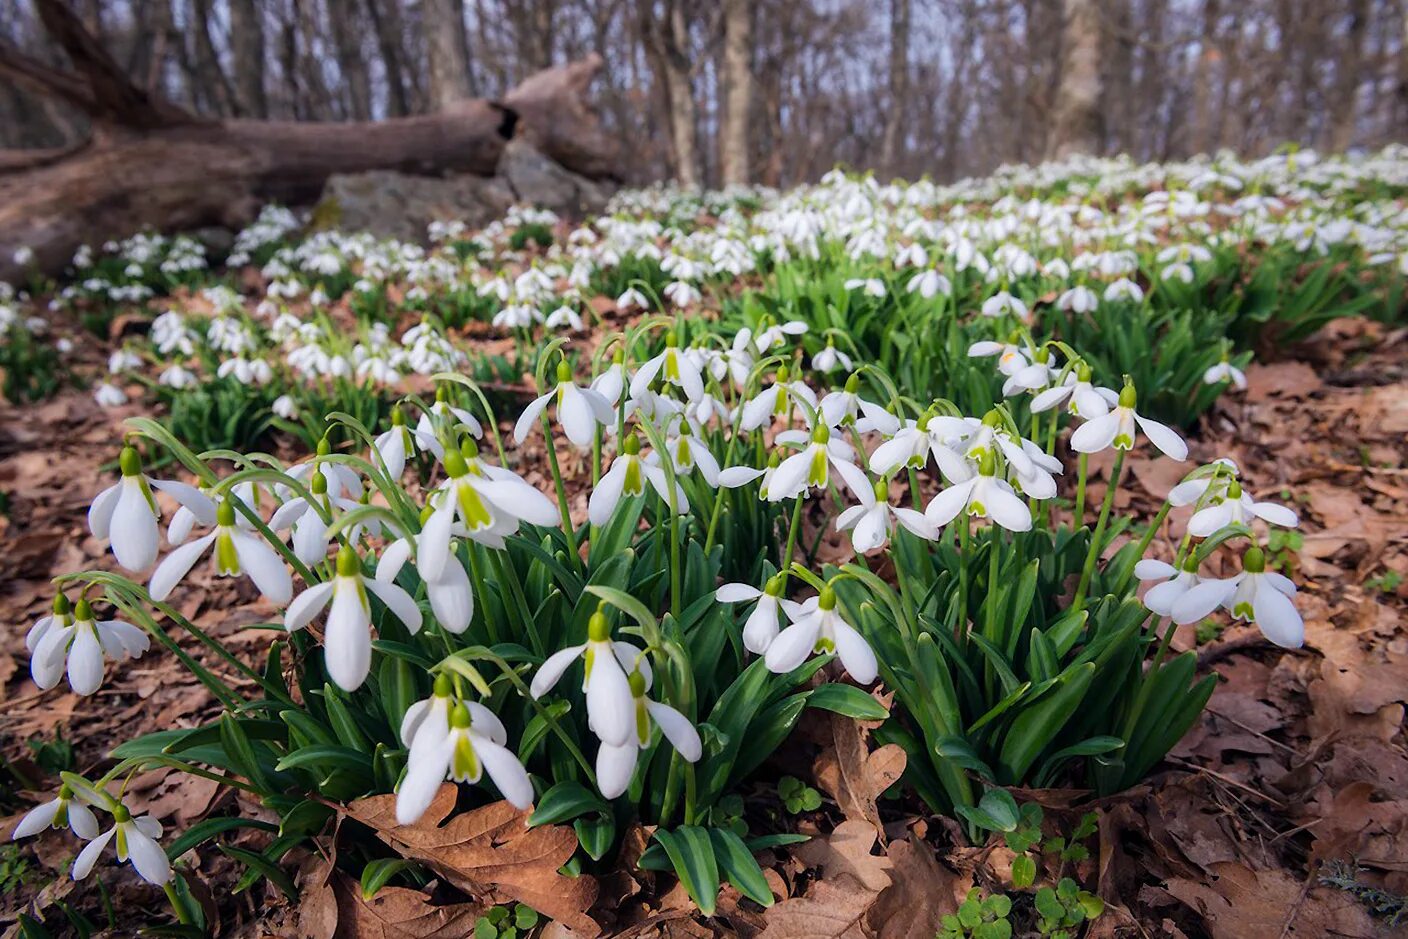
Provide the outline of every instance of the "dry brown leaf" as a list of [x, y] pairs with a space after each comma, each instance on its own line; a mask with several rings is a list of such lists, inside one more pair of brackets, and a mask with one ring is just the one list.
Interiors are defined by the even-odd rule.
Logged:
[[888, 857], [871, 853], [878, 840], [876, 831], [868, 821], [861, 819], [846, 819], [828, 836], [814, 838], [791, 849], [793, 854], [809, 867], [820, 868], [824, 879], [835, 879], [842, 875], [850, 875], [867, 890], [878, 892], [890, 885], [893, 862]]
[[1283, 871], [1253, 871], [1239, 863], [1217, 864], [1208, 884], [1177, 878], [1167, 881], [1168, 891], [1203, 917], [1212, 939], [1254, 939], [1280, 937], [1287, 939], [1324, 939], [1329, 936], [1350, 939], [1372, 939], [1383, 934], [1363, 907], [1349, 894], [1320, 886], [1305, 892], [1304, 884]]
[[578, 840], [570, 828], [556, 826], [526, 827], [528, 812], [520, 812], [504, 801], [452, 816], [458, 788], [446, 782], [421, 820], [405, 827], [395, 822], [395, 795], [377, 796], [355, 801], [342, 808], [347, 816], [376, 830], [381, 839], [404, 856], [421, 862], [470, 895], [492, 904], [517, 900], [587, 936], [597, 935], [600, 927], [587, 913], [597, 898], [598, 885], [591, 876], [569, 877], [558, 872], [576, 850]]
[[816, 881], [805, 896], [784, 900], [765, 911], [763, 918], [768, 926], [757, 939], [869, 939], [863, 926], [866, 914], [877, 895], [867, 890], [852, 878], [843, 876], [835, 880]]
[[432, 904], [426, 894], [416, 890], [392, 886], [384, 887], [370, 900], [363, 899], [359, 884], [339, 870], [325, 882], [304, 888], [299, 914], [299, 926], [302, 939], [461, 939], [473, 933], [475, 922], [487, 908], [477, 903]]
[[891, 885], [882, 891], [867, 914], [867, 923], [877, 939], [932, 939], [939, 929], [942, 915], [955, 913], [961, 900], [972, 886], [971, 876], [962, 877], [939, 863], [932, 848], [912, 836], [908, 839], [891, 843], [888, 854], [893, 865]]
[[898, 744], [888, 744], [871, 753], [867, 745], [868, 731], [853, 720], [834, 714], [828, 714], [829, 745], [819, 754], [814, 765], [814, 773], [818, 786], [833, 798], [848, 819], [862, 819], [869, 822], [877, 831], [884, 833], [875, 799], [903, 775], [906, 763], [905, 751]]

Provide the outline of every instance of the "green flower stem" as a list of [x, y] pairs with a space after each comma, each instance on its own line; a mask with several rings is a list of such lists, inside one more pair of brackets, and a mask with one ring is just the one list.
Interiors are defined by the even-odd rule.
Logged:
[[517, 608], [522, 625], [530, 637], [535, 654], [544, 656], [548, 653], [539, 633], [536, 621], [529, 609], [516, 574], [511, 575], [498, 552], [490, 551], [489, 555], [501, 582], [506, 585]]
[[959, 529], [959, 579], [960, 605], [958, 621], [955, 625], [955, 641], [962, 647], [966, 647], [967, 641], [969, 590], [969, 559], [971, 547], [970, 521], [966, 513], [961, 512], [956, 519]]
[[1121, 449], [1116, 451], [1116, 457], [1089, 550], [1085, 562], [1073, 605], [1075, 609], [1083, 609], [1087, 590], [1102, 548], [1101, 544], [1117, 489], [1120, 483], [1125, 456], [1128, 451]]
[[[1178, 625], [1170, 619], [1163, 634], [1153, 662], [1147, 673], [1141, 674], [1140, 687], [1130, 711], [1125, 720], [1121, 736], [1128, 743], [1152, 692], [1153, 680], [1161, 668]], [[1159, 618], [1155, 617], [1153, 628], [1157, 632]]]
[[470, 572], [475, 593], [480, 599], [479, 608], [483, 613], [483, 618], [490, 643], [496, 645], [501, 641], [495, 624], [489, 615], [487, 607], [483, 604], [483, 600], [487, 595], [487, 588], [479, 562], [478, 551], [478, 546], [472, 544], [467, 552]]
[[556, 450], [556, 442], [544, 408], [541, 418], [541, 422], [549, 463], [561, 516], [563, 531], [568, 543], [573, 566], [577, 573], [585, 579], [586, 573], [585, 566], [576, 543], [574, 528], [572, 524], [568, 500]]
[[173, 912], [182, 926], [196, 926], [195, 922], [181, 901], [175, 887], [174, 877], [163, 885], [164, 892], [171, 906]]
[[[1153, 538], [1160, 528], [1173, 506], [1166, 499], [1155, 517], [1151, 522], [1138, 544], [1136, 559], [1143, 557]], [[1116, 596], [1122, 595], [1133, 575], [1133, 565], [1123, 576], [1113, 591]]]
[[783, 586], [785, 590], [789, 574], [799, 529], [804, 499], [799, 495], [794, 501], [794, 506], [785, 549], [785, 553], [780, 566], [783, 579]]

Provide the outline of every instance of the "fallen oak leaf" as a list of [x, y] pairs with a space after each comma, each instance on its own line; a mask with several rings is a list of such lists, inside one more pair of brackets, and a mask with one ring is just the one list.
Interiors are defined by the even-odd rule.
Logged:
[[340, 808], [344, 815], [375, 830], [380, 839], [405, 857], [419, 861], [468, 894], [493, 905], [511, 900], [521, 902], [587, 937], [598, 935], [600, 927], [587, 913], [596, 900], [599, 885], [589, 876], [570, 877], [558, 872], [576, 850], [578, 840], [570, 827], [558, 826], [527, 827], [528, 812], [520, 812], [504, 800], [452, 816], [458, 792], [454, 784], [443, 784], [422, 819], [411, 825], [396, 824], [394, 794], [359, 799]]
[[896, 744], [887, 744], [870, 753], [867, 745], [868, 731], [853, 720], [837, 714], [828, 714], [829, 745], [817, 756], [813, 769], [818, 786], [829, 794], [848, 819], [863, 819], [883, 835], [883, 828], [876, 803], [877, 798], [903, 775], [907, 759], [904, 749]]
[[1320, 939], [1329, 935], [1346, 939], [1369, 939], [1383, 934], [1368, 913], [1351, 895], [1325, 887], [1304, 890], [1305, 885], [1281, 870], [1255, 871], [1239, 863], [1224, 863], [1213, 866], [1208, 884], [1180, 878], [1169, 879], [1166, 890], [1203, 917], [1212, 939], [1244, 939], [1280, 936], [1290, 939]]
[[477, 903], [432, 904], [426, 894], [414, 889], [391, 886], [382, 887], [370, 900], [363, 898], [359, 884], [341, 871], [333, 871], [327, 882], [315, 888], [302, 902], [311, 909], [306, 913], [301, 907], [299, 925], [304, 939], [459, 939], [473, 934], [476, 922], [489, 908]]
[[820, 869], [824, 879], [836, 879], [843, 874], [852, 877], [867, 890], [878, 892], [890, 886], [893, 863], [889, 857], [871, 853], [878, 839], [874, 826], [862, 819], [846, 819], [828, 836], [815, 838], [791, 848], [791, 853], [809, 867]]
[[781, 901], [764, 912], [763, 917], [768, 926], [757, 939], [868, 939], [864, 926], [865, 917], [877, 894], [866, 889], [851, 877], [843, 876], [834, 880], [816, 881], [805, 896], [791, 898]]
[[939, 863], [932, 848], [912, 835], [908, 839], [890, 843], [888, 854], [892, 865], [891, 884], [880, 893], [866, 915], [867, 924], [877, 939], [932, 939], [940, 928], [943, 915], [956, 913], [960, 903], [972, 886], [972, 877], [958, 874]]

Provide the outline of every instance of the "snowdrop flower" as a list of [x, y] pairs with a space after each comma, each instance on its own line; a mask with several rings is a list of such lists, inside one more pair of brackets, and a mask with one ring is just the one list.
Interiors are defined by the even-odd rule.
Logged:
[[1229, 380], [1238, 390], [1245, 390], [1247, 386], [1247, 381], [1244, 373], [1225, 359], [1210, 367], [1203, 373], [1202, 380], [1204, 384], [1213, 385]]
[[827, 345], [812, 357], [811, 364], [813, 370], [824, 373], [828, 373], [840, 369], [849, 372], [853, 367], [850, 357], [843, 352], [836, 349], [832, 341], [828, 340]]
[[[327, 480], [323, 473], [315, 471], [309, 485], [312, 501], [302, 496], [291, 499], [280, 506], [269, 520], [268, 527], [278, 533], [292, 528], [292, 547], [295, 556], [305, 564], [311, 565], [325, 561], [330, 542], [329, 529], [330, 523], [324, 520], [324, 513], [331, 519], [335, 509], [346, 512], [356, 509], [361, 504], [341, 496], [332, 497], [327, 494]], [[347, 536], [349, 541], [356, 542], [358, 533], [355, 527]]]
[[823, 423], [815, 428], [802, 451], [783, 460], [772, 477], [767, 494], [768, 501], [777, 502], [787, 498], [800, 498], [813, 488], [824, 491], [831, 482], [831, 472], [835, 472], [852, 492], [860, 499], [871, 487], [864, 472], [854, 463], [855, 452], [840, 439], [832, 440], [830, 428]]
[[861, 290], [864, 295], [874, 298], [882, 298], [886, 296], [886, 288], [883, 280], [876, 278], [852, 278], [844, 282], [844, 289], [848, 291]]
[[864, 639], [840, 614], [834, 589], [827, 585], [815, 599], [799, 606], [798, 616], [792, 624], [781, 631], [767, 649], [764, 660], [769, 672], [784, 674], [798, 667], [813, 653], [823, 654], [835, 652], [847, 673], [858, 683], [867, 684], [875, 680], [879, 670], [876, 657]]
[[587, 642], [555, 652], [543, 662], [530, 685], [530, 693], [536, 700], [554, 687], [569, 667], [580, 658], [584, 663], [583, 689], [585, 694], [590, 728], [605, 745], [624, 746], [635, 731], [635, 702], [627, 677], [627, 670], [650, 670], [641, 650], [625, 642], [612, 642], [606, 615], [598, 608], [589, 621]]
[[98, 386], [94, 393], [94, 399], [101, 407], [118, 407], [128, 403], [128, 397], [122, 389], [110, 383], [102, 382]]
[[1111, 389], [1092, 386], [1090, 366], [1080, 363], [1072, 374], [1068, 374], [1066, 381], [1037, 394], [1029, 406], [1033, 413], [1042, 413], [1062, 404], [1066, 404], [1068, 412], [1073, 415], [1088, 419], [1104, 416], [1112, 406], [1118, 403], [1118, 394]]
[[861, 504], [848, 508], [837, 517], [835, 525], [838, 531], [851, 531], [853, 547], [860, 555], [884, 546], [889, 540], [897, 524], [921, 538], [935, 541], [939, 535], [939, 528], [922, 513], [911, 508], [891, 506], [888, 502], [889, 492], [888, 481], [883, 479], [875, 483], [873, 491], [861, 495]]
[[627, 288], [616, 300], [616, 306], [623, 311], [634, 309], [644, 310], [649, 309], [649, 302], [646, 296], [633, 286]]
[[484, 464], [472, 450], [473, 444], [467, 442], [472, 451], [468, 458], [459, 450], [447, 449], [442, 460], [448, 477], [431, 495], [428, 503], [435, 510], [424, 525], [418, 544], [418, 570], [426, 580], [439, 580], [450, 556], [450, 539], [456, 520], [467, 536], [491, 547], [501, 547], [505, 538], [517, 531], [521, 522], [544, 526], [560, 524], [560, 516], [556, 505], [542, 493], [509, 470]]
[[613, 409], [617, 406], [627, 383], [622, 353], [619, 349], [614, 353], [612, 361], [602, 373], [592, 380], [590, 388], [606, 400]]
[[579, 449], [591, 448], [598, 425], [610, 425], [615, 418], [611, 403], [598, 392], [589, 387], [580, 388], [573, 384], [570, 365], [564, 360], [557, 365], [557, 385], [528, 404], [515, 424], [513, 435], [516, 443], [521, 445], [550, 401], [555, 401], [558, 420], [567, 438]]
[[719, 478], [719, 486], [726, 488], [738, 488], [754, 481], [760, 480], [759, 498], [766, 501], [769, 484], [774, 473], [781, 462], [781, 457], [774, 451], [769, 457], [768, 465], [762, 469], [749, 466], [736, 466], [722, 469]]
[[787, 368], [783, 366], [778, 369], [775, 380], [757, 395], [742, 405], [740, 427], [743, 431], [751, 431], [770, 423], [774, 417], [788, 418], [793, 408], [791, 397], [799, 398], [815, 411], [818, 404], [815, 394], [804, 382], [790, 380]]
[[408, 748], [412, 746], [416, 737], [422, 730], [438, 738], [448, 733], [450, 712], [456, 704], [453, 694], [453, 684], [449, 675], [442, 672], [435, 676], [431, 697], [416, 702], [408, 708], [402, 720], [399, 735], [403, 745]]
[[901, 426], [900, 421], [881, 405], [859, 397], [859, 375], [851, 374], [842, 390], [828, 393], [819, 403], [822, 420], [830, 426], [839, 427], [852, 421], [862, 434], [873, 430], [886, 435], [892, 435], [898, 432]]
[[179, 390], [193, 386], [198, 380], [194, 373], [179, 365], [172, 365], [162, 371], [158, 378], [159, 384]]
[[1233, 460], [1226, 458], [1219, 458], [1211, 463], [1200, 467], [1171, 489], [1167, 497], [1171, 506], [1180, 507], [1200, 502], [1207, 496], [1206, 501], [1210, 502], [1224, 498], [1231, 481], [1238, 475], [1239, 469]]
[[[643, 495], [647, 481], [667, 504], [671, 502], [669, 483], [663, 467], [641, 456], [639, 439], [631, 431], [622, 441], [620, 450], [607, 471], [598, 482], [588, 499], [588, 517], [593, 525], [603, 525], [608, 522], [622, 499]], [[689, 511], [689, 502], [682, 487], [675, 481], [675, 510], [682, 515]]]
[[110, 374], [116, 374], [126, 371], [140, 369], [143, 363], [141, 356], [129, 349], [123, 348], [111, 353], [108, 360], [108, 370]]
[[97, 820], [89, 805], [96, 804], [86, 792], [64, 783], [54, 798], [35, 807], [23, 816], [12, 833], [12, 840], [29, 837], [48, 829], [68, 828], [80, 838], [90, 841], [98, 837], [100, 831]]
[[88, 526], [95, 538], [109, 539], [114, 556], [122, 566], [132, 571], [141, 571], [151, 566], [157, 556], [159, 535], [157, 526], [160, 510], [152, 493], [153, 489], [166, 493], [192, 512], [202, 524], [209, 525], [216, 522], [216, 507], [212, 500], [193, 486], [175, 481], [153, 480], [143, 474], [139, 454], [131, 447], [124, 447], [119, 458], [121, 480], [96, 496], [88, 514]]
[[585, 328], [581, 316], [570, 306], [563, 304], [548, 314], [544, 324], [549, 328], [558, 329], [566, 328], [576, 331], [581, 331]]
[[280, 394], [269, 406], [269, 410], [275, 412], [276, 417], [281, 417], [287, 421], [298, 421], [298, 405], [291, 394]]
[[1238, 479], [1230, 479], [1221, 496], [1213, 496], [1213, 503], [1197, 511], [1190, 519], [1188, 525], [1188, 534], [1202, 538], [1208, 537], [1224, 527], [1234, 524], [1250, 525], [1253, 519], [1259, 518], [1273, 525], [1289, 528], [1297, 527], [1299, 522], [1297, 514], [1292, 510], [1279, 504], [1267, 502], [1256, 502], [1243, 489]]
[[391, 428], [377, 436], [374, 441], [374, 446], [392, 480], [400, 479], [403, 474], [408, 458], [418, 450], [432, 450], [430, 444], [435, 442], [433, 435], [424, 435], [419, 429], [413, 430], [406, 426], [404, 414], [399, 406], [394, 406], [391, 413]]
[[[457, 634], [463, 633], [472, 621], [474, 610], [474, 599], [471, 582], [464, 566], [455, 558], [445, 564], [437, 579], [423, 578], [434, 619], [448, 631]], [[375, 573], [376, 580], [383, 583], [392, 583], [411, 555], [413, 544], [418, 545], [422, 536], [417, 534], [414, 538], [403, 537], [387, 546], [378, 561]]]
[[348, 691], [355, 691], [369, 674], [371, 655], [371, 610], [367, 592], [378, 597], [412, 634], [418, 633], [422, 624], [421, 613], [414, 600], [407, 592], [394, 584], [363, 577], [360, 557], [350, 547], [344, 546], [338, 551], [335, 578], [309, 587], [289, 605], [285, 618], [285, 629], [291, 633], [305, 627], [331, 601], [324, 638], [324, 659], [328, 674], [338, 686]]
[[652, 742], [653, 726], [658, 726], [664, 737], [688, 763], [696, 763], [702, 755], [702, 742], [697, 730], [683, 714], [671, 706], [649, 699], [650, 675], [634, 669], [628, 678], [634, 713], [634, 731], [622, 745], [601, 744], [596, 761], [597, 782], [601, 795], [607, 799], [615, 799], [624, 793], [629, 786], [637, 764], [640, 750], [648, 748]]
[[909, 280], [906, 289], [908, 293], [918, 293], [924, 299], [930, 299], [939, 294], [946, 296], [952, 295], [952, 285], [947, 277], [935, 270], [924, 270]]
[[1099, 304], [1099, 297], [1094, 291], [1082, 284], [1064, 291], [1058, 298], [1057, 303], [1058, 308], [1064, 311], [1085, 314], [1095, 311]]
[[1021, 493], [1035, 499], [1053, 499], [1057, 493], [1057, 486], [1054, 476], [1063, 474], [1064, 468], [1060, 460], [1047, 454], [1032, 441], [1021, 439], [1022, 452], [1027, 459], [1026, 465], [1009, 460], [1009, 467], [1015, 475], [1016, 487]]
[[[363, 492], [363, 483], [355, 470], [345, 464], [324, 459], [332, 453], [330, 440], [324, 437], [319, 440], [313, 459], [294, 465], [286, 470], [287, 475], [299, 481], [310, 481], [313, 474], [320, 472], [326, 477], [329, 493], [335, 498], [341, 496], [354, 500], [360, 499]], [[279, 499], [288, 499], [292, 491], [283, 486], [275, 486]]]
[[204, 552], [214, 544], [213, 560], [217, 574], [224, 576], [248, 575], [263, 595], [278, 606], [288, 604], [292, 593], [292, 582], [284, 562], [261, 536], [241, 529], [236, 524], [234, 503], [227, 498], [217, 507], [215, 531], [172, 551], [152, 574], [148, 587], [152, 600], [164, 602]]
[[1271, 642], [1285, 648], [1298, 648], [1304, 644], [1304, 622], [1293, 601], [1296, 591], [1294, 584], [1282, 574], [1265, 570], [1265, 556], [1261, 548], [1253, 546], [1243, 556], [1243, 572], [1227, 580], [1206, 579], [1185, 593], [1172, 606], [1172, 620], [1180, 625], [1197, 622], [1220, 606], [1226, 607], [1236, 619], [1254, 622]]
[[[759, 330], [754, 339], [754, 347], [760, 355], [766, 354], [769, 350], [786, 342], [788, 337], [793, 337], [803, 335], [808, 331], [808, 325], [801, 321], [787, 321], [780, 323], [772, 323]], [[746, 329], [739, 332], [746, 334]]]
[[442, 735], [423, 729], [415, 735], [407, 761], [407, 770], [397, 794], [396, 815], [399, 825], [413, 824], [423, 816], [444, 781], [478, 783], [486, 771], [505, 799], [521, 811], [532, 805], [534, 791], [527, 772], [516, 756], [506, 748], [507, 734], [502, 722], [488, 709], [474, 702], [460, 702], [450, 711], [447, 731]]
[[962, 512], [969, 516], [989, 518], [1002, 527], [1015, 532], [1028, 531], [1032, 526], [1032, 516], [1027, 504], [1016, 494], [1010, 484], [996, 476], [996, 457], [989, 451], [982, 458], [977, 475], [944, 489], [926, 507], [925, 514], [934, 525], [940, 528], [944, 527]]
[[1147, 609], [1161, 616], [1172, 616], [1175, 603], [1201, 582], [1197, 572], [1197, 562], [1190, 556], [1181, 570], [1162, 560], [1147, 558], [1140, 560], [1135, 566], [1133, 575], [1141, 581], [1158, 581], [1142, 596], [1142, 602]]
[[1104, 299], [1108, 301], [1115, 301], [1126, 300], [1136, 303], [1142, 302], [1144, 298], [1144, 292], [1138, 285], [1128, 278], [1121, 277], [1109, 285], [1104, 292]]
[[1070, 444], [1073, 449], [1082, 453], [1100, 452], [1111, 447], [1123, 450], [1133, 449], [1136, 437], [1136, 426], [1144, 432], [1155, 447], [1176, 461], [1186, 460], [1188, 453], [1187, 445], [1173, 430], [1163, 424], [1138, 414], [1135, 409], [1136, 393], [1132, 384], [1127, 384], [1120, 393], [1114, 407], [1108, 413], [1088, 420], [1071, 435]]
[[171, 868], [165, 852], [155, 841], [162, 835], [162, 825], [149, 815], [133, 818], [128, 807], [119, 803], [113, 807], [114, 826], [90, 841], [79, 854], [73, 863], [72, 876], [74, 880], [82, 880], [88, 876], [109, 842], [116, 841], [116, 853], [119, 861], [130, 861], [133, 867], [142, 878], [153, 885], [164, 885], [171, 879]]
[[715, 598], [722, 603], [738, 603], [758, 601], [745, 622], [742, 634], [744, 648], [755, 654], [764, 654], [779, 632], [779, 609], [798, 611], [800, 606], [781, 597], [785, 584], [781, 575], [773, 575], [761, 591], [747, 584], [737, 583], [721, 585], [715, 592]]
[[1030, 319], [1029, 309], [1025, 303], [1004, 289], [985, 300], [982, 305], [980, 311], [984, 317], [997, 318], [1009, 314], [1024, 322]]
[[[666, 450], [671, 458], [676, 476], [690, 475], [697, 469], [706, 484], [715, 489], [719, 487], [720, 466], [706, 443], [698, 437], [682, 415], [675, 418], [666, 432]], [[646, 459], [652, 463], [658, 462], [657, 455], [651, 454]]]
[[68, 614], [67, 598], [56, 597], [53, 615], [38, 621], [25, 639], [31, 650], [31, 674], [36, 686], [43, 690], [55, 687], [66, 670], [70, 687], [74, 693], [85, 696], [93, 694], [101, 686], [106, 658], [116, 661], [139, 657], [149, 649], [149, 639], [145, 632], [133, 625], [119, 620], [97, 622], [87, 598], [81, 598], [73, 610], [72, 619]]
[[682, 388], [688, 400], [697, 400], [704, 392], [703, 380], [698, 365], [687, 356], [675, 345], [674, 337], [672, 333], [666, 337], [666, 347], [663, 352], [644, 363], [636, 373], [630, 384], [630, 396], [639, 400], [659, 375], [667, 383]]
[[445, 433], [453, 438], [461, 432], [466, 432], [476, 439], [483, 438], [483, 428], [481, 422], [469, 411], [449, 404], [445, 397], [446, 393], [443, 387], [437, 390], [436, 400], [429, 411], [421, 413], [416, 429], [417, 439], [438, 458], [443, 457], [443, 449], [440, 445], [437, 430]]
[[1025, 351], [1014, 342], [979, 341], [974, 343], [969, 347], [967, 355], [972, 358], [998, 356], [998, 369], [1004, 375], [1011, 376], [1026, 368], [1031, 364]]
[[702, 298], [700, 291], [691, 284], [684, 281], [673, 281], [664, 288], [664, 294], [676, 307], [683, 308], [691, 306]]

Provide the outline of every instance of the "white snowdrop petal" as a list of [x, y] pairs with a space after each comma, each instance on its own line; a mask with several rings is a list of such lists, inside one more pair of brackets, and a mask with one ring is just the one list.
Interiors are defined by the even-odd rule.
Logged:
[[750, 585], [739, 583], [722, 584], [715, 592], [715, 597], [719, 602], [728, 603], [734, 603], [757, 599], [762, 595], [762, 591]]
[[329, 675], [338, 686], [347, 691], [355, 691], [363, 682], [369, 673], [371, 654], [369, 615], [358, 592], [350, 584], [339, 583], [333, 593], [332, 605], [328, 615], [324, 640], [324, 662]]
[[171, 873], [170, 865], [165, 852], [154, 840], [142, 832], [135, 825], [126, 832], [129, 859], [134, 868], [147, 882], [156, 885], [163, 885], [170, 879]]
[[419, 631], [423, 622], [421, 610], [409, 593], [394, 583], [367, 580], [363, 582], [369, 591], [380, 599], [413, 635]]
[[623, 794], [629, 786], [636, 766], [638, 749], [632, 740], [624, 745], [614, 746], [603, 743], [599, 748], [596, 761], [596, 771], [598, 787], [603, 798], [614, 799]]
[[101, 685], [104, 672], [104, 657], [100, 642], [91, 628], [81, 626], [76, 629], [74, 639], [68, 654], [68, 678], [71, 689], [77, 694], [86, 696], [95, 693]]
[[116, 829], [112, 828], [98, 836], [82, 849], [74, 861], [71, 874], [74, 880], [81, 880], [87, 877], [92, 870], [104, 849], [114, 836]]
[[[60, 803], [56, 797], [37, 806], [24, 815], [11, 834], [11, 840], [17, 840], [34, 835], [49, 828], [57, 815]], [[74, 808], [71, 803], [70, 809]]]
[[1267, 638], [1273, 643], [1284, 648], [1298, 648], [1304, 645], [1304, 622], [1293, 601], [1278, 589], [1267, 589], [1267, 584], [1261, 584], [1253, 601], [1253, 613], [1256, 624]]
[[765, 652], [765, 664], [769, 671], [778, 674], [784, 674], [800, 666], [813, 651], [819, 631], [818, 617], [814, 614], [783, 629], [772, 641]]
[[526, 407], [515, 424], [513, 432], [514, 443], [521, 445], [531, 431], [546, 407], [556, 392], [556, 388], [532, 400]]
[[1070, 445], [1073, 450], [1083, 453], [1093, 453], [1105, 450], [1112, 444], [1119, 428], [1119, 416], [1115, 411], [1110, 413], [1088, 420], [1074, 431], [1070, 439]]
[[585, 651], [586, 645], [582, 644], [564, 649], [548, 657], [536, 672], [530, 685], [530, 693], [536, 700], [557, 684], [563, 674]]
[[833, 624], [834, 637], [838, 656], [847, 672], [855, 681], [863, 685], [873, 682], [878, 674], [878, 664], [875, 654], [861, 635], [848, 624], [840, 621], [838, 617]]
[[1161, 423], [1136, 413], [1135, 418], [1138, 425], [1153, 444], [1163, 453], [1176, 461], [1183, 461], [1187, 459], [1188, 449], [1183, 439], [1172, 429]]
[[527, 772], [516, 756], [504, 747], [487, 738], [472, 733], [475, 751], [489, 777], [507, 801], [520, 810], [526, 810], [534, 801], [534, 791]]
[[264, 596], [277, 606], [284, 606], [289, 603], [292, 593], [291, 576], [283, 560], [261, 537], [236, 530], [231, 535], [241, 567]]
[[166, 600], [174, 589], [216, 538], [216, 534], [212, 533], [194, 541], [183, 545], [170, 553], [154, 571], [148, 583], [148, 591], [152, 599], [159, 602]]
[[129, 477], [123, 483], [112, 516], [109, 537], [114, 555], [121, 565], [131, 571], [143, 571], [150, 567], [157, 557], [159, 536], [155, 515], [136, 477]]
[[625, 674], [613, 654], [597, 654], [594, 658], [587, 684], [586, 700], [591, 728], [603, 742], [619, 746], [629, 740], [635, 728], [634, 700]]
[[326, 604], [333, 591], [335, 585], [332, 580], [308, 588], [291, 602], [285, 614], [285, 630], [292, 633], [306, 626]]
[[646, 706], [650, 716], [660, 728], [664, 736], [687, 762], [697, 762], [702, 755], [702, 741], [695, 726], [680, 712], [671, 706], [655, 701], [647, 701]]
[[1169, 563], [1158, 559], [1146, 558], [1136, 563], [1134, 570], [1135, 577], [1141, 580], [1164, 579], [1175, 576], [1178, 571]]

